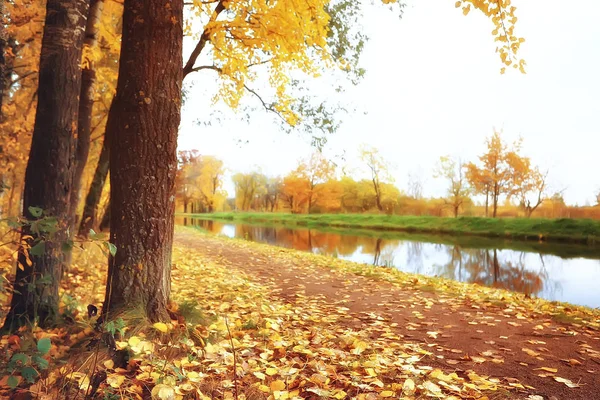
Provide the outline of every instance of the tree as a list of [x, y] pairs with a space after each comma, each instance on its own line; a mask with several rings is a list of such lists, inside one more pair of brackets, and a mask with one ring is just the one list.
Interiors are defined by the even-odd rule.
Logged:
[[213, 212], [215, 209], [216, 202], [219, 197], [224, 199], [224, 196], [221, 190], [223, 182], [224, 169], [222, 161], [212, 156], [203, 156], [201, 159], [201, 166], [199, 178], [197, 184], [199, 192], [208, 212]]
[[308, 201], [311, 183], [306, 177], [299, 174], [295, 171], [293, 171], [283, 179], [282, 192], [282, 197], [290, 211], [295, 214], [308, 210]]
[[306, 193], [301, 196], [306, 197], [308, 214], [310, 213], [314, 205], [323, 195], [323, 184], [334, 178], [335, 170], [335, 165], [326, 159], [321, 152], [314, 152], [309, 159], [302, 160], [294, 173], [296, 175], [300, 178], [304, 178], [308, 183], [306, 189]]
[[192, 166], [198, 162], [200, 157], [198, 150], [187, 150], [178, 152], [178, 168], [176, 178], [176, 194], [183, 204], [183, 212], [187, 213], [189, 204], [193, 198], [193, 183], [196, 177], [192, 172]]
[[370, 173], [372, 183], [375, 194], [376, 206], [379, 211], [383, 211], [382, 196], [382, 180], [392, 181], [391, 175], [389, 173], [389, 165], [379, 154], [376, 148], [363, 145], [360, 150], [360, 157]]
[[442, 156], [440, 160], [434, 176], [437, 178], [441, 178], [446, 179], [449, 185], [447, 191], [447, 198], [443, 201], [452, 208], [454, 216], [457, 217], [460, 209], [468, 198], [470, 192], [464, 172], [465, 166], [460, 160], [458, 162], [448, 156]]
[[[81, 83], [79, 102], [77, 132], [77, 144], [75, 154], [75, 166], [73, 177], [72, 190], [70, 208], [71, 219], [70, 226], [70, 232], [72, 237], [75, 229], [77, 208], [79, 204], [81, 184], [84, 169], [87, 161], [90, 148], [90, 140], [92, 129], [92, 123], [94, 99], [94, 87], [96, 76], [93, 59], [87, 55], [82, 62]], [[88, 16], [85, 28], [84, 41], [84, 48], [89, 53], [91, 48], [95, 47], [98, 37], [98, 26], [102, 10], [103, 0], [90, 0]]]
[[262, 196], [266, 191], [267, 177], [259, 172], [251, 172], [249, 173], [236, 173], [232, 178], [235, 187], [236, 199], [236, 207], [243, 211], [249, 211], [255, 204], [256, 199]]
[[273, 212], [278, 208], [279, 199], [282, 192], [283, 180], [279, 177], [272, 177], [267, 180], [265, 195], [264, 193], [263, 197], [264, 209], [268, 211]]
[[530, 218], [532, 214], [547, 198], [547, 179], [548, 171], [542, 173], [538, 167], [533, 167], [529, 158], [525, 157], [521, 157], [515, 153], [509, 153], [507, 157], [509, 165], [512, 167], [512, 175], [513, 195], [517, 197], [520, 207], [524, 210], [527, 217]]
[[492, 217], [497, 217], [497, 209], [500, 196], [505, 195], [509, 197], [515, 193], [515, 188], [513, 179], [512, 179], [516, 164], [521, 157], [518, 154], [521, 144], [520, 140], [514, 143], [510, 149], [502, 140], [499, 132], [495, 131], [491, 137], [486, 140], [487, 152], [480, 156], [481, 168], [473, 163], [467, 164], [467, 172], [466, 176], [469, 182], [477, 193], [486, 194], [486, 217], [487, 213], [488, 196], [491, 196], [493, 211]]
[[[76, 140], [74, 132], [77, 128], [78, 112], [78, 99], [81, 83], [80, 64], [88, 4], [87, 0], [75, 0], [69, 1], [47, 0], [46, 13], [40, 60], [37, 109], [30, 153], [25, 178], [23, 212], [25, 218], [32, 221], [44, 216], [53, 217], [57, 222], [52, 238], [42, 236], [40, 232], [25, 226], [20, 240], [30, 245], [44, 241], [43, 250], [30, 254], [30, 263], [24, 246], [20, 247], [18, 256], [19, 264], [14, 283], [14, 292], [4, 328], [15, 328], [37, 318], [42, 326], [52, 325], [58, 313], [58, 291], [64, 256], [62, 247], [68, 238], [68, 220]], [[43, 280], [43, 285], [35, 281]]]
[[174, 187], [177, 168], [177, 132], [180, 120], [182, 77], [183, 1], [129, 0], [124, 3], [122, 40], [117, 91], [109, 113], [106, 134], [111, 142], [110, 157], [111, 208], [110, 212], [111, 242], [116, 248], [116, 253], [110, 257], [106, 294], [103, 311], [105, 317], [121, 310], [135, 308], [143, 310], [151, 321], [168, 320], [167, 305], [170, 294], [171, 252], [174, 228]]
[[85, 200], [84, 207], [79, 228], [78, 235], [86, 239], [91, 228], [96, 227], [98, 214], [98, 208], [107, 176], [108, 176], [110, 155], [109, 138], [105, 135], [100, 155], [93, 177], [92, 182]]

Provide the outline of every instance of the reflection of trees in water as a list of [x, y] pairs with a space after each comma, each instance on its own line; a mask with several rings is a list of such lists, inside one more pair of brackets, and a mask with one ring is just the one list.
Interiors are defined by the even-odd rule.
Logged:
[[543, 257], [540, 253], [541, 268], [537, 271], [527, 268], [526, 257], [528, 253], [524, 252], [509, 252], [518, 255], [516, 259], [509, 259], [505, 257], [500, 257], [497, 249], [463, 249], [459, 246], [446, 246], [446, 250], [449, 256], [448, 264], [437, 266], [440, 270], [439, 275], [447, 278], [510, 290], [532, 295], [537, 295], [546, 289], [547, 293], [554, 293], [558, 288], [558, 282], [551, 282]]
[[374, 254], [373, 259], [373, 265], [378, 266], [394, 266], [394, 251], [397, 246], [397, 242], [391, 242], [385, 243], [383, 239], [377, 238], [375, 242]]
[[407, 253], [407, 265], [411, 266], [411, 271], [415, 273], [422, 273], [424, 268], [423, 249], [423, 243], [421, 242], [405, 241], [401, 243], [406, 247]]

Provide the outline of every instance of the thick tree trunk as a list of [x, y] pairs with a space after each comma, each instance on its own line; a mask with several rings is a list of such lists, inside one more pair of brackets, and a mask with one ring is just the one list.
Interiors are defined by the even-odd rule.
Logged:
[[170, 294], [170, 276], [174, 218], [175, 193], [174, 189], [177, 167], [177, 133], [180, 120], [182, 74], [183, 0], [173, 0], [166, 3], [162, 0], [125, 0], [124, 7], [122, 45], [117, 92], [108, 117], [107, 134], [112, 142], [110, 161], [111, 203], [111, 241], [117, 248], [116, 255], [110, 258], [108, 281], [103, 312], [106, 317], [124, 309], [143, 309], [151, 321], [168, 320], [167, 304]]
[[45, 239], [45, 248], [41, 255], [31, 256], [32, 263], [28, 263], [23, 248], [18, 252], [19, 263], [22, 268], [17, 268], [11, 307], [4, 325], [4, 329], [12, 329], [37, 319], [41, 326], [48, 326], [54, 323], [58, 307], [58, 289], [64, 255], [61, 248], [67, 237], [68, 220], [75, 148], [75, 135], [78, 117], [78, 96], [80, 91], [82, 46], [88, 6], [88, 0], [48, 0], [46, 7], [46, 17], [42, 42], [39, 73], [38, 102], [30, 153], [25, 175], [23, 214], [27, 219], [34, 220], [30, 207], [37, 207], [44, 210], [44, 214], [57, 219], [57, 230], [51, 238], [41, 237], [31, 229], [23, 229], [23, 238], [30, 234], [34, 239], [26, 239], [30, 244]]
[[109, 169], [110, 146], [108, 137], [105, 133], [105, 138], [96, 169], [92, 181], [90, 188], [86, 197], [80, 225], [79, 228], [78, 235], [84, 238], [88, 236], [90, 229], [96, 227], [96, 222], [98, 214], [98, 207]]
[[[81, 186], [83, 173], [89, 154], [91, 129], [92, 115], [94, 100], [94, 87], [96, 76], [94, 65], [92, 60], [86, 60], [85, 66], [82, 70], [78, 120], [77, 140], [77, 144], [75, 156], [75, 169], [74, 173], [70, 209], [71, 218], [70, 235], [74, 234], [77, 221], [77, 210], [79, 203]], [[90, 0], [90, 6], [85, 31], [84, 46], [88, 48], [94, 47], [96, 43], [98, 30], [97, 25], [100, 20], [102, 10], [103, 0]]]

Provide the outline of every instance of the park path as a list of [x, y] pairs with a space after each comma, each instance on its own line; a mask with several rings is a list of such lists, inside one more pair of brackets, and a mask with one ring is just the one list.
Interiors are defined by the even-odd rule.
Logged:
[[[418, 343], [432, 354], [424, 362], [433, 367], [460, 374], [472, 370], [481, 375], [499, 379], [503, 383], [522, 388], [519, 392], [524, 400], [529, 394], [541, 396], [536, 399], [600, 399], [600, 332], [581, 326], [557, 322], [545, 315], [523, 315], [520, 311], [492, 305], [459, 300], [451, 294], [422, 290], [412, 287], [399, 287], [387, 282], [324, 266], [326, 261], [312, 262], [315, 258], [285, 249], [261, 245], [250, 245], [244, 242], [182, 230], [177, 232], [175, 240], [178, 245], [200, 252], [210, 261], [226, 266], [234, 273], [240, 271], [259, 283], [267, 286], [280, 300], [298, 304], [308, 299], [320, 301], [332, 306], [346, 307], [351, 318], [346, 323], [356, 329], [374, 322], [391, 324], [404, 341]], [[570, 387], [564, 382], [556, 381], [555, 377], [567, 379], [578, 387]]]

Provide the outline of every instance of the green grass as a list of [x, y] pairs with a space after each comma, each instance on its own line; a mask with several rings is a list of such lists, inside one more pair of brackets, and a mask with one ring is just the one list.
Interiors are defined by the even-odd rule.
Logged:
[[195, 214], [187, 214], [186, 216], [198, 219], [228, 221], [233, 221], [243, 223], [260, 223], [277, 224], [291, 227], [365, 229], [382, 231], [477, 236], [515, 240], [524, 240], [581, 243], [592, 244], [600, 243], [600, 221], [585, 219], [560, 219], [492, 218], [470, 217], [449, 218], [426, 216], [393, 216], [374, 214], [315, 214], [257, 213], [231, 213]]

